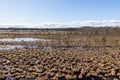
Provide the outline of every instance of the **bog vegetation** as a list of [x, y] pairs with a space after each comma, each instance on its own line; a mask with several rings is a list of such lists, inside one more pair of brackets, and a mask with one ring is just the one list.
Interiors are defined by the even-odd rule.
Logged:
[[[92, 27], [81, 27], [83, 28], [79, 28], [51, 29], [23, 29], [25, 28], [20, 29], [16, 28], [1, 29], [0, 34], [0, 65], [0, 80], [53, 80], [119, 80], [120, 78], [120, 28], [118, 27], [96, 27], [98, 28]], [[24, 40], [20, 41], [7, 41], [9, 40], [3, 41], [3, 40], [7, 39], [11, 40], [12, 39], [17, 39], [15, 38], [21, 39], [28, 38], [34, 38], [38, 40], [36, 41], [28, 41]], [[21, 48], [17, 47], [11, 49], [5, 49], [6, 47], [13, 46], [18, 46], [18, 45], [22, 46]]]

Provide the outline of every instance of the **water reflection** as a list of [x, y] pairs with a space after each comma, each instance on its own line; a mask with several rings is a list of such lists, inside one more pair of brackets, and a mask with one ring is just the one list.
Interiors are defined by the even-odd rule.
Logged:
[[35, 48], [44, 49], [48, 49], [57, 48], [62, 49], [73, 48], [78, 49], [83, 47], [81, 46], [68, 46], [70, 47], [66, 46], [38, 46], [34, 45], [30, 46], [22, 45], [9, 45], [3, 46], [5, 45], [0, 45], [0, 50], [5, 50], [16, 49], [20, 49], [24, 48], [28, 49], [29, 48], [34, 49]]
[[48, 39], [44, 39], [32, 38], [4, 38], [0, 39], [0, 41], [5, 42], [23, 42], [21, 41], [27, 42], [40, 41], [50, 41]]
[[0, 50], [5, 50], [16, 49], [20, 49], [24, 48], [29, 49], [29, 48], [32, 49], [38, 48], [39, 49], [71, 49], [69, 48], [74, 49], [87, 48], [99, 48], [110, 47], [108, 48], [113, 47], [119, 47], [117, 46], [40, 46], [34, 45], [30, 46], [24, 45], [0, 45]]
[[0, 45], [0, 50], [6, 50], [15, 49], [28, 48], [38, 48], [38, 46], [30, 46], [18, 45], [5, 45], [8, 47], [4, 47], [3, 45]]

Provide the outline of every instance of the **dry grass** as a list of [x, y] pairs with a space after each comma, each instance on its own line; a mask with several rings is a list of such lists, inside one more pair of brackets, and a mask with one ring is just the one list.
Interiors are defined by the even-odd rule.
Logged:
[[10, 51], [1, 51], [0, 54], [0, 68], [1, 74], [0, 72], [1, 77], [0, 77], [1, 79], [6, 78], [8, 73], [10, 72], [11, 73], [11, 77], [18, 79], [23, 78], [31, 79], [36, 76], [43, 79], [62, 79], [63, 78], [68, 80], [69, 79], [77, 79], [92, 78], [107, 79], [107, 80], [115, 78], [119, 79], [120, 77], [120, 56], [120, 52], [119, 48], [95, 48], [85, 48], [81, 49], [68, 49], [64, 50], [60, 49], [50, 49], [46, 50], [40, 49], [23, 49]]
[[[111, 36], [101, 35], [97, 36], [97, 35], [92, 36], [94, 35], [89, 36], [87, 35], [73, 34], [76, 32], [70, 32], [68, 35], [68, 32], [62, 32], [64, 33], [58, 32], [31, 32], [32, 33], [27, 32], [23, 32], [18, 34], [18, 32], [13, 32], [9, 33], [0, 33], [0, 37], [3, 38], [28, 37], [38, 38], [43, 39], [51, 39], [51, 41], [46, 41], [26, 42], [0, 42], [1, 45], [29, 45], [46, 46], [47, 45], [54, 46], [102, 46], [101, 48], [99, 47], [91, 47], [75, 49], [76, 48], [59, 49], [61, 48], [45, 49], [38, 48], [34, 49], [30, 49], [28, 48], [9, 50], [1, 50], [0, 53], [0, 80], [5, 80], [9, 73], [9, 77], [11, 77], [17, 80], [21, 79], [25, 79], [30, 80], [34, 78], [38, 80], [78, 80], [82, 80], [86, 79], [91, 80], [119, 80], [120, 78], [120, 48], [119, 46], [120, 42], [120, 38], [117, 36]], [[0, 46], [1, 47], [7, 47], [5, 46]]]

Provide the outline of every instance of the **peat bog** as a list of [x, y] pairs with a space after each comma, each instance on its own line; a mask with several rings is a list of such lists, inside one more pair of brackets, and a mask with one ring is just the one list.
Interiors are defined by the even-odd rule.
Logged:
[[6, 29], [4, 33], [4, 31], [0, 33], [0, 80], [120, 80], [120, 35], [119, 37], [120, 28], [116, 27], [115, 28], [109, 27], [100, 28], [86, 27], [81, 27], [83, 28], [61, 29], [41, 29], [36, 30], [32, 29], [31, 30], [21, 29], [23, 30], [18, 29], [11, 31]]

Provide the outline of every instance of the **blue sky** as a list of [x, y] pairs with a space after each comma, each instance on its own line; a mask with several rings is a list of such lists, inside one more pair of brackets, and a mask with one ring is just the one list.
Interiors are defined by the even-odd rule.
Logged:
[[0, 24], [25, 24], [23, 23], [31, 24], [48, 23], [48, 22], [55, 23], [55, 22], [62, 23], [68, 23], [76, 21], [80, 21], [97, 20], [120, 20], [120, 0], [0, 0]]

